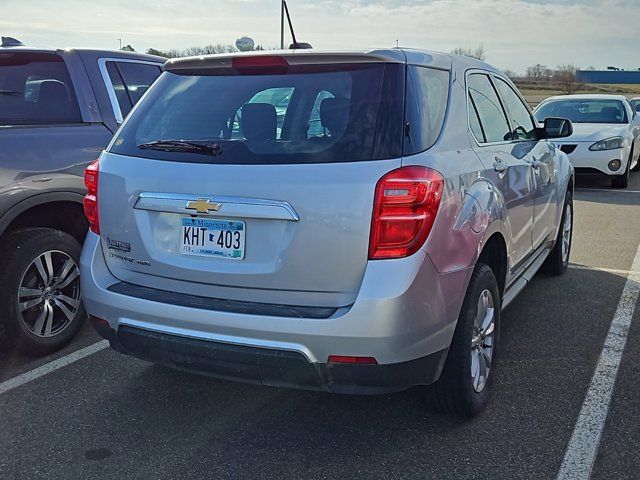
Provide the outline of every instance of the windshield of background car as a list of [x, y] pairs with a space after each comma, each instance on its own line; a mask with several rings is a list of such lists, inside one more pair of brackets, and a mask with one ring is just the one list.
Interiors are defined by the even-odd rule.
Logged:
[[66, 65], [59, 55], [52, 53], [28, 52], [1, 52], [0, 57], [0, 125], [27, 125], [69, 123], [77, 123], [82, 121], [80, 112]]
[[[201, 75], [164, 72], [144, 99], [132, 112], [110, 146], [111, 153], [165, 160], [204, 163], [248, 164], [309, 163], [359, 161], [399, 157], [402, 153], [403, 121], [404, 64], [372, 64], [324, 65], [317, 71], [309, 73], [309, 67], [301, 71], [291, 67], [284, 73], [273, 74]], [[214, 146], [210, 155], [174, 148], [170, 151], [143, 146], [150, 142], [167, 140], [201, 142]]]
[[552, 100], [544, 103], [533, 113], [539, 122], [543, 122], [546, 117], [556, 117], [568, 119], [575, 123], [593, 123], [616, 124], [626, 124], [628, 121], [626, 110], [622, 101], [618, 100], [594, 99], [575, 99], [571, 100]]

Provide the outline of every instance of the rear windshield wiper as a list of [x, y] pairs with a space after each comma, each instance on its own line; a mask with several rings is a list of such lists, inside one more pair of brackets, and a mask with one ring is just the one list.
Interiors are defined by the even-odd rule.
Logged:
[[159, 140], [143, 143], [136, 146], [140, 149], [149, 149], [170, 152], [186, 152], [213, 155], [220, 155], [222, 150], [219, 144], [212, 141], [186, 140], [181, 140], [167, 139], [165, 140]]

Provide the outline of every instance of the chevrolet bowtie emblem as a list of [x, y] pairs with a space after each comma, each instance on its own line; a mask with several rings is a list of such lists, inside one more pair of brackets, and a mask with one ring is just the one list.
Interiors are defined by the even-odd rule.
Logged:
[[198, 198], [197, 201], [189, 201], [186, 206], [186, 209], [195, 210], [199, 213], [205, 214], [211, 211], [219, 211], [222, 204], [220, 203], [211, 202], [209, 199], [203, 198]]

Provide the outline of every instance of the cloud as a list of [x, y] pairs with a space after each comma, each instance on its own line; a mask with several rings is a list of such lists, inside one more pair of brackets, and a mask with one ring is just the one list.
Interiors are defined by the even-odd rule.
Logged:
[[[637, 30], [631, 26], [640, 25], [640, 9], [636, 0], [316, 0], [296, 0], [289, 3], [297, 37], [319, 48], [340, 49], [395, 46], [396, 40], [402, 45], [447, 52], [456, 47], [474, 47], [482, 43], [488, 55], [488, 61], [500, 67], [523, 72], [527, 65], [542, 63], [552, 66], [570, 63], [585, 66], [617, 65], [627, 69], [640, 67], [629, 63], [637, 58]], [[12, 2], [3, 6], [0, 30], [33, 45], [82, 46], [104, 48], [117, 48], [119, 38], [139, 50], [180, 48], [211, 43], [233, 43], [241, 35], [249, 35], [258, 43], [269, 46], [279, 45], [279, 0], [263, 0], [138, 0], [134, 2], [119, 0], [103, 3], [74, 0], [31, 0], [27, 2]]]

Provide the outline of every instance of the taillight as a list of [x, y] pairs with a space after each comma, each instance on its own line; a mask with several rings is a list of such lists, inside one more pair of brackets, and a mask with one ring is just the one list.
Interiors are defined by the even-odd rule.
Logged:
[[369, 247], [369, 259], [379, 259], [402, 258], [413, 254], [423, 245], [431, 230], [441, 201], [444, 180], [440, 172], [421, 166], [406, 166], [388, 173], [379, 180], [376, 186]]
[[100, 234], [98, 207], [98, 188], [99, 166], [98, 160], [96, 160], [85, 169], [84, 176], [84, 182], [87, 189], [87, 193], [83, 199], [83, 203], [85, 215], [89, 223], [90, 230], [96, 234]]

